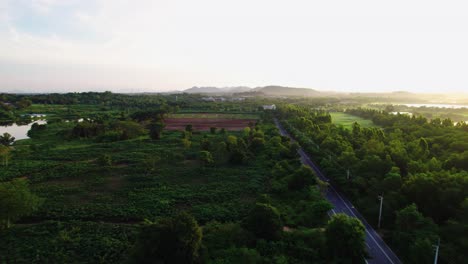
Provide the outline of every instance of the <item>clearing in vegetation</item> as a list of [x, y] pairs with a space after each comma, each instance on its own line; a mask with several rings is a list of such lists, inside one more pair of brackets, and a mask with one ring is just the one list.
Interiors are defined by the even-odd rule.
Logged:
[[374, 124], [371, 120], [363, 119], [363, 118], [348, 114], [341, 112], [330, 112], [331, 118], [332, 118], [332, 122], [338, 125], [342, 125], [344, 127], [348, 129], [351, 129], [354, 122], [356, 122], [362, 127], [368, 128], [371, 127], [379, 127], [378, 125]]

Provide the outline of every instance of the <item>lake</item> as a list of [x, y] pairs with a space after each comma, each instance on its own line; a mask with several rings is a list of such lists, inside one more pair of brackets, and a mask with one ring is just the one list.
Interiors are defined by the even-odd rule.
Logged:
[[428, 107], [445, 108], [459, 109], [462, 108], [468, 108], [468, 105], [452, 104], [400, 104], [410, 107]]
[[17, 140], [30, 138], [27, 135], [27, 133], [30, 129], [33, 124], [36, 123], [43, 125], [41, 124], [45, 124], [48, 122], [45, 120], [37, 120], [25, 125], [21, 124], [13, 123], [12, 125], [2, 126], [0, 124], [0, 135], [3, 135], [3, 133], [8, 133], [12, 135]]

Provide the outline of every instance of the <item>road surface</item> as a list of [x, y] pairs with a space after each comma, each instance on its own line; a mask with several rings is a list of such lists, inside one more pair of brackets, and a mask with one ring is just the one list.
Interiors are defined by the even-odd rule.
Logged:
[[[373, 228], [367, 222], [359, 212], [354, 207], [348, 199], [334, 188], [331, 182], [328, 183], [330, 184], [325, 197], [333, 204], [334, 208], [329, 213], [329, 215], [339, 213], [343, 213], [361, 220], [365, 227], [366, 236], [365, 241], [370, 258], [366, 259], [366, 263], [377, 264], [398, 264], [402, 262], [399, 259]], [[322, 181], [328, 181], [328, 180], [318, 167], [310, 159], [307, 154], [303, 150], [301, 146], [298, 151], [300, 155], [302, 163], [311, 167]], [[274, 120], [276, 125], [280, 131], [281, 135], [286, 136], [293, 140], [289, 133], [285, 130], [276, 118]]]

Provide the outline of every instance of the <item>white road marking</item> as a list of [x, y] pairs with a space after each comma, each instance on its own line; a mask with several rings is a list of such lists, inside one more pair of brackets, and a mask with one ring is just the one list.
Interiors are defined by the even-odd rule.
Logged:
[[[368, 230], [369, 229], [365, 228], [366, 233], [368, 233], [371, 238], [375, 243], [377, 246], [391, 263], [394, 264], [394, 263], [391, 259], [382, 248], [375, 239], [372, 235]], [[330, 185], [330, 186], [333, 190], [338, 196], [342, 201], [344, 204], [348, 209], [354, 216], [355, 217], [359, 219], [349, 207], [339, 193]]]
[[[368, 230], [369, 229], [365, 228], [366, 233], [367, 233], [377, 246], [391, 263], [394, 264], [392, 260], [386, 253], [373, 236]], [[330, 188], [336, 193], [338, 197], [355, 218], [360, 219], [357, 216], [347, 204], [346, 202], [341, 196], [335, 189], [331, 184]], [[303, 151], [302, 147], [300, 147], [298, 151], [299, 151], [300, 156], [305, 160], [313, 164], [307, 154]], [[280, 123], [275, 118], [275, 122], [279, 128], [280, 132], [283, 136], [287, 136], [293, 140], [289, 134], [285, 132], [282, 131], [282, 127]], [[307, 164], [315, 170], [316, 169], [314, 165]], [[322, 175], [324, 179], [328, 179]], [[370, 249], [370, 247], [366, 242], [366, 244]], [[365, 262], [368, 263], [368, 262], [365, 258]], [[320, 174], [322, 173], [318, 173], [316, 174]], [[333, 208], [332, 211], [334, 212]], [[354, 208], [354, 206], [351, 207]]]

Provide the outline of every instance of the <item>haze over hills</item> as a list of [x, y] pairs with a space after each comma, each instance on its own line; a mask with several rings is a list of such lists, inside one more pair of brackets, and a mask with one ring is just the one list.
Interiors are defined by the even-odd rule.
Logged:
[[252, 90], [252, 88], [244, 86], [232, 87], [220, 87], [222, 88], [214, 87], [195, 87], [197, 86], [190, 88], [183, 91], [184, 93], [195, 94], [209, 94], [214, 93], [212, 94], [236, 93], [247, 92], [251, 90]]
[[202, 94], [209, 95], [217, 95], [221, 96], [225, 95], [248, 96], [288, 97], [336, 97], [345, 99], [346, 98], [368, 98], [369, 101], [375, 98], [381, 101], [396, 102], [415, 103], [419, 102], [444, 103], [464, 103], [468, 102], [468, 97], [464, 94], [448, 94], [414, 93], [406, 91], [382, 92], [350, 92], [323, 91], [307, 88], [299, 88], [274, 85], [265, 86], [252, 88], [244, 86], [232, 87], [194, 87], [181, 91], [177, 91], [176, 93]]
[[[353, 99], [362, 98], [369, 102], [374, 101], [393, 103], [433, 103], [456, 104], [468, 104], [468, 94], [464, 93], [417, 93], [405, 91], [381, 92], [346, 92], [318, 90], [309, 88], [300, 88], [275, 85], [269, 85], [252, 88], [247, 86], [216, 87], [214, 86], [196, 86], [183, 90], [175, 90], [162, 92], [156, 90], [153, 92], [141, 92], [113, 91], [117, 93], [138, 94], [178, 94], [182, 93], [193, 94], [198, 94], [214, 96], [247, 96], [284, 97], [332, 97], [344, 99]], [[34, 93], [17, 90], [12, 91], [6, 91], [6, 93], [15, 94], [36, 94]], [[107, 89], [99, 89], [104, 91]], [[52, 92], [44, 92], [47, 94]]]
[[330, 92], [320, 92], [313, 89], [305, 88], [297, 88], [272, 85], [268, 86], [252, 88], [244, 86], [234, 87], [224, 87], [220, 88], [216, 87], [194, 87], [187, 89], [181, 92], [192, 94], [245, 94], [273, 96], [314, 96], [327, 94]]

